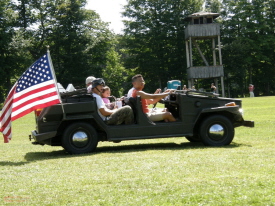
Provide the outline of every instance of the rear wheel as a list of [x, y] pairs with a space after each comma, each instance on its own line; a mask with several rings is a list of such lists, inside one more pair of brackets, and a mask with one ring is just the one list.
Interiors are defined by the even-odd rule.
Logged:
[[65, 150], [71, 154], [75, 154], [88, 153], [93, 151], [96, 149], [98, 142], [98, 135], [96, 131], [91, 125], [84, 122], [77, 122], [79, 123], [74, 123], [68, 126], [65, 130], [62, 137], [62, 145]]
[[234, 128], [232, 123], [227, 117], [220, 115], [215, 115], [207, 118], [203, 121], [200, 130], [200, 134], [202, 142], [206, 145], [213, 146], [220, 146], [227, 145], [231, 143], [234, 137]]

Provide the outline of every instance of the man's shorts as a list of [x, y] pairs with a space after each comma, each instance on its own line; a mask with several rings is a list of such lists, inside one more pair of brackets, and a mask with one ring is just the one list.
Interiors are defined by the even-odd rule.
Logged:
[[163, 115], [165, 112], [156, 110], [156, 111], [151, 112], [147, 113], [148, 118], [152, 121], [154, 122], [156, 121], [160, 121], [164, 120]]

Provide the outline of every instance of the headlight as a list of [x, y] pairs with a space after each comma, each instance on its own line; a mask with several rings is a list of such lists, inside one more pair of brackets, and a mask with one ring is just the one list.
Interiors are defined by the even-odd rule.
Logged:
[[239, 111], [243, 116], [244, 112], [242, 108], [240, 108]]

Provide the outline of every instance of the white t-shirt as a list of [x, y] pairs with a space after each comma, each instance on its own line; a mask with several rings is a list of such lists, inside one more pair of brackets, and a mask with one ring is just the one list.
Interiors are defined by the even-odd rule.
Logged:
[[105, 121], [106, 120], [108, 120], [108, 117], [102, 115], [100, 111], [98, 110], [102, 108], [103, 108], [107, 109], [104, 102], [103, 101], [102, 97], [95, 93], [93, 93], [93, 95], [96, 99], [96, 100], [98, 111], [99, 116]]
[[127, 97], [129, 97], [127, 98], [132, 97], [132, 93], [133, 93], [134, 88], [135, 87], [131, 88], [128, 92]]

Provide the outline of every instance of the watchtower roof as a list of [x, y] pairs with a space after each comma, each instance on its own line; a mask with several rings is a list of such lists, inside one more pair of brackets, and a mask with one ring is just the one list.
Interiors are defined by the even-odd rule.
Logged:
[[189, 20], [190, 21], [192, 19], [198, 17], [196, 18], [201, 17], [213, 17], [213, 19], [214, 19], [220, 16], [220, 14], [218, 13], [214, 13], [202, 11], [200, 12], [194, 13], [185, 18], [185, 20]]

